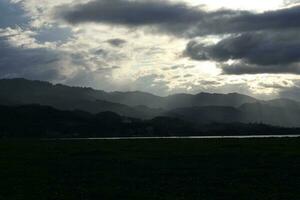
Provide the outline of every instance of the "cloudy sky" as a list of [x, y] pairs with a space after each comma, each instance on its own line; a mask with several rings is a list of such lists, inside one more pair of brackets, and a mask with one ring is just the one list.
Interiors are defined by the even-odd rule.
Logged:
[[164, 95], [183, 92], [187, 93], [210, 92], [224, 93], [237, 92], [267, 99], [280, 97], [300, 99], [300, 4], [299, 0], [255, 0], [249, 1], [231, 0], [93, 0], [0, 0], [0, 78], [11, 78], [20, 77], [31, 79], [43, 80], [71, 85], [92, 87], [109, 91], [121, 90], [125, 91], [139, 90]]

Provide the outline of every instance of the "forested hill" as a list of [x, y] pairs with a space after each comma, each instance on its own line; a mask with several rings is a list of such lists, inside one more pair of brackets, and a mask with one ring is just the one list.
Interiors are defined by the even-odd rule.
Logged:
[[300, 129], [292, 128], [282, 128], [258, 124], [226, 123], [228, 124], [215, 123], [203, 125], [199, 125], [174, 118], [166, 117], [159, 117], [149, 120], [143, 120], [121, 116], [111, 112], [105, 112], [96, 114], [80, 111], [61, 111], [47, 106], [31, 105], [25, 106], [0, 106], [0, 138], [71, 138], [100, 137], [122, 137], [139, 136], [143, 137], [158, 136], [196, 136], [219, 135], [229, 135], [282, 134], [298, 134]]

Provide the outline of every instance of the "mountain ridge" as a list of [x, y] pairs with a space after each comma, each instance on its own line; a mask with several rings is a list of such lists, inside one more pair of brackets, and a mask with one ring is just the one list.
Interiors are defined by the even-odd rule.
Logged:
[[[145, 105], [151, 108], [161, 108], [166, 107], [170, 104], [177, 100], [178, 102], [178, 97], [185, 98], [184, 100], [189, 101], [194, 99], [194, 101], [200, 98], [218, 97], [227, 98], [243, 98], [247, 102], [253, 102], [258, 100], [246, 95], [235, 93], [222, 94], [214, 93], [207, 93], [203, 92], [196, 94], [184, 94], [186, 93], [167, 95], [169, 96], [158, 96], [150, 93], [139, 91], [130, 91], [122, 92], [118, 91], [108, 92], [101, 90], [97, 90], [90, 87], [83, 87], [69, 86], [61, 84], [53, 84], [45, 81], [33, 80], [29, 80], [21, 78], [15, 79], [1, 79], [0, 82], [1, 90], [3, 90], [3, 85], [10, 85], [12, 88], [14, 83], [15, 85], [13, 89], [19, 90], [26, 86], [30, 88], [37, 88], [39, 84], [41, 89], [44, 89], [62, 91], [68, 90], [72, 95], [72, 92], [76, 92], [82, 95], [76, 97], [87, 98], [94, 100], [100, 99], [116, 103], [124, 104], [130, 106], [136, 106]], [[182, 105], [174, 105], [170, 108], [182, 107]], [[204, 105], [210, 105], [209, 102], [204, 102]], [[18, 91], [18, 94], [22, 94], [22, 91]], [[152, 102], [154, 105], [150, 106]], [[134, 100], [135, 98], [135, 102], [131, 102]], [[197, 106], [203, 106], [202, 104]], [[244, 103], [243, 101], [240, 105]]]
[[268, 101], [263, 101], [249, 96], [236, 93], [222, 94], [199, 93], [194, 95], [192, 94], [176, 94], [163, 97], [138, 91], [126, 92], [106, 92], [102, 90], [94, 90], [93, 88], [79, 87], [73, 87], [60, 84], [54, 84], [42, 81], [32, 81], [24, 79], [0, 79], [0, 105], [21, 105], [36, 104], [48, 106], [63, 110], [81, 110], [95, 114], [101, 112], [113, 112], [122, 116], [144, 119], [150, 119], [161, 116], [174, 117], [195, 123], [201, 124], [208, 123], [230, 123], [234, 122], [247, 123], [262, 123], [279, 126], [296, 127], [300, 127], [300, 103], [296, 101], [287, 99], [276, 99]]
[[69, 138], [120, 137], [156, 137], [179, 136], [216, 136], [220, 135], [224, 136], [255, 135], [291, 135], [298, 134], [300, 128], [290, 128], [278, 127], [262, 124], [254, 123], [250, 124], [240, 123], [220, 123], [196, 124], [172, 117], [158, 117], [148, 120], [143, 120], [121, 116], [112, 112], [103, 112], [95, 114], [77, 110], [71, 111], [59, 110], [49, 106], [33, 105], [11, 106], [0, 106], [0, 138]]

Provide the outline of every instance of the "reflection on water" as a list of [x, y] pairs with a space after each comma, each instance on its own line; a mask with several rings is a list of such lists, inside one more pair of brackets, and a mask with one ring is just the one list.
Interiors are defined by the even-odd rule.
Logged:
[[300, 138], [300, 135], [249, 135], [245, 136], [194, 136], [174, 137], [121, 137], [101, 138], [69, 138], [57, 139], [60, 140], [136, 140], [155, 139], [238, 139], [265, 138]]

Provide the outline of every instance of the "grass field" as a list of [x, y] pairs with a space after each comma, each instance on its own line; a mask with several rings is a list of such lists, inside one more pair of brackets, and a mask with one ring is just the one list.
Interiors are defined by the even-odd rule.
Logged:
[[290, 138], [292, 139], [232, 139], [190, 140], [186, 139], [162, 140], [128, 140], [104, 141], [100, 140], [92, 141], [50, 141], [28, 140], [0, 140], [0, 199], [7, 200], [99, 200], [161, 200], [179, 200], [187, 199], [196, 200], [200, 199], [209, 200], [227, 199], [232, 200], [300, 200], [300, 139]]

